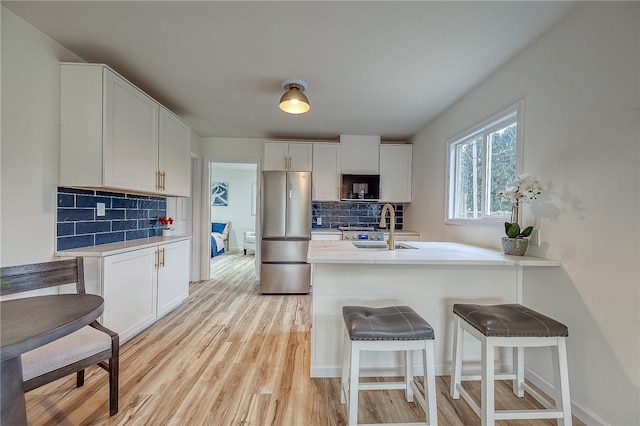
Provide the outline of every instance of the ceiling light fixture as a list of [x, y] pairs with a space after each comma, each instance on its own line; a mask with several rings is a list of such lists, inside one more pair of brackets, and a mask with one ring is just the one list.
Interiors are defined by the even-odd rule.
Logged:
[[300, 114], [308, 112], [310, 109], [310, 105], [309, 101], [303, 92], [307, 89], [307, 85], [304, 81], [295, 79], [287, 79], [282, 84], [282, 88], [287, 91], [282, 96], [280, 100], [279, 107], [282, 111], [292, 114]]

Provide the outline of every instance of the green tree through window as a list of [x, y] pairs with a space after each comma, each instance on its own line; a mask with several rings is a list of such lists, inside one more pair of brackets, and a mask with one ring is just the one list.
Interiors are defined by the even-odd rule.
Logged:
[[448, 220], [465, 219], [481, 219], [504, 218], [510, 214], [511, 204], [495, 195], [517, 176], [519, 137], [518, 126], [520, 103], [499, 115], [467, 132], [462, 136], [449, 142], [449, 187]]

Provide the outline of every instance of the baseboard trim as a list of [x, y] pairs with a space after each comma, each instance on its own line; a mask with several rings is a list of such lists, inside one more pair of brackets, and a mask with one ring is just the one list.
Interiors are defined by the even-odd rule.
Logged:
[[[599, 426], [612, 426], [590, 410], [589, 409], [578, 404], [572, 399], [571, 404], [572, 415], [579, 419], [581, 421], [588, 425]], [[534, 372], [529, 368], [525, 366], [525, 379], [537, 387], [547, 395], [553, 395], [554, 388], [550, 383]], [[571, 390], [571, 382], [569, 385]]]

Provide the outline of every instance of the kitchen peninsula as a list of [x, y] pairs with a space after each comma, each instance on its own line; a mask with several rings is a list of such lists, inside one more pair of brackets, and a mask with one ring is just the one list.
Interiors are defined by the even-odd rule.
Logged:
[[[436, 371], [438, 375], [449, 374], [452, 348], [453, 324], [452, 304], [457, 303], [472, 303], [489, 304], [521, 302], [523, 278], [527, 267], [560, 267], [559, 261], [527, 256], [508, 256], [495, 250], [453, 242], [395, 242], [400, 248], [390, 251], [385, 248], [366, 247], [371, 242], [360, 243], [360, 249], [352, 241], [310, 241], [307, 260], [311, 265], [313, 303], [311, 341], [311, 377], [339, 377], [344, 327], [340, 309], [345, 305], [363, 305], [379, 307], [393, 305], [409, 305], [434, 327], [436, 339]], [[399, 375], [399, 353], [363, 353], [360, 366], [362, 375]], [[465, 348], [465, 359], [480, 359], [478, 347], [468, 343]], [[508, 361], [511, 357], [505, 350], [497, 364]], [[422, 368], [416, 363], [416, 372]]]

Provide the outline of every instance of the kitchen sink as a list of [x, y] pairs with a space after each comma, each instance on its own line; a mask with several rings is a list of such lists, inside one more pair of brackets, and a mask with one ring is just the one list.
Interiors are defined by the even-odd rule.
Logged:
[[[357, 248], [370, 249], [388, 249], [388, 245], [386, 242], [378, 241], [359, 241], [351, 243]], [[415, 249], [417, 248], [403, 243], [395, 243], [395, 249]]]

